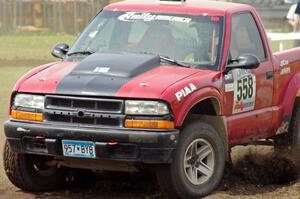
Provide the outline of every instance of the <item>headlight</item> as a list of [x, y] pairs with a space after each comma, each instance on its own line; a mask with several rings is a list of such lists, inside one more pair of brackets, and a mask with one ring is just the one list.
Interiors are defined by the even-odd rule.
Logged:
[[19, 107], [24, 108], [41, 109], [45, 108], [44, 107], [44, 96], [37, 95], [23, 94], [17, 94], [14, 99], [13, 106], [16, 110]]
[[165, 115], [170, 113], [170, 112], [167, 105], [165, 103], [157, 101], [145, 101], [131, 100], [127, 100], [125, 103], [125, 114], [130, 115]]

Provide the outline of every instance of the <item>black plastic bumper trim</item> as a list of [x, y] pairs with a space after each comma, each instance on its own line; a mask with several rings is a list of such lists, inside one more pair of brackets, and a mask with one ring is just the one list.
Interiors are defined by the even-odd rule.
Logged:
[[[81, 127], [67, 126], [39, 123], [32, 123], [13, 121], [8, 120], [4, 125], [5, 134], [9, 143], [14, 151], [21, 153], [26, 153], [46, 155], [59, 156], [63, 156], [62, 149], [61, 140], [74, 140], [91, 141], [95, 142], [96, 156], [97, 159], [106, 159], [133, 162], [148, 163], [172, 163], [179, 137], [179, 130], [176, 129], [168, 131], [154, 131], [119, 129], [100, 129]], [[113, 145], [109, 144], [110, 142], [118, 143]]]

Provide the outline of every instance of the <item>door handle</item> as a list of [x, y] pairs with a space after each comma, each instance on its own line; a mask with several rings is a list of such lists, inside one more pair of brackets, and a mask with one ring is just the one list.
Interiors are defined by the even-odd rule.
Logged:
[[272, 79], [274, 75], [273, 71], [270, 71], [266, 72], [266, 79]]

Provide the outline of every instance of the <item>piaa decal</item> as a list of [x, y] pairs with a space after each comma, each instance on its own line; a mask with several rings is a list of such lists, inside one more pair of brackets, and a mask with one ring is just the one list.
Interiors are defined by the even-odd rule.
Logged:
[[177, 99], [177, 101], [179, 101], [184, 97], [185, 97], [194, 92], [197, 88], [193, 83], [190, 83], [189, 86], [186, 86], [175, 94], [175, 95]]

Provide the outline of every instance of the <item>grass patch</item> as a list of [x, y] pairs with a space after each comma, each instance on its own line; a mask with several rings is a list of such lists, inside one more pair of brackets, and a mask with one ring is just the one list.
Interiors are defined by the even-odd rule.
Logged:
[[[78, 36], [72, 35], [63, 34], [47, 33], [12, 33], [8, 35], [0, 35], [0, 44], [1, 42], [0, 51], [0, 66], [33, 66], [42, 64], [44, 60], [45, 63], [56, 59], [51, 55], [51, 50], [53, 46], [57, 43], [63, 42], [68, 43], [71, 47], [77, 37]], [[275, 52], [279, 51], [279, 42], [270, 42], [272, 52]], [[293, 41], [286, 41], [285, 44], [286, 49], [289, 49], [293, 47]], [[24, 64], [21, 63], [24, 62]]]
[[10, 35], [0, 35], [0, 44], [1, 42], [0, 51], [0, 60], [7, 60], [11, 61], [20, 60], [53, 60], [56, 59], [52, 57], [51, 52], [52, 47], [57, 43], [62, 42], [68, 43], [71, 46], [74, 42], [77, 36], [63, 34], [43, 33], [14, 33]]
[[[270, 42], [271, 53], [272, 52], [278, 52], [279, 50], [279, 41], [272, 41], [274, 42]], [[290, 40], [288, 41], [284, 41], [284, 43], [285, 49], [289, 49], [293, 48], [294, 43], [292, 42], [294, 41], [290, 41]]]

